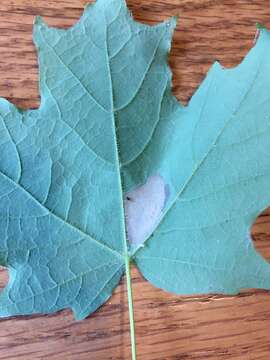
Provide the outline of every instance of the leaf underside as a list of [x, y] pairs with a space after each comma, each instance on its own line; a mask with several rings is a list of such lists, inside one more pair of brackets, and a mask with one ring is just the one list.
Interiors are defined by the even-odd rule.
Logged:
[[132, 258], [146, 279], [159, 288], [179, 294], [217, 293], [234, 294], [243, 288], [270, 288], [270, 266], [255, 250], [250, 237], [250, 228], [258, 214], [270, 204], [270, 60], [270, 33], [262, 27], [257, 43], [240, 65], [233, 69], [224, 69], [216, 62], [186, 108], [178, 103], [171, 91], [171, 74], [167, 59], [176, 18], [153, 27], [134, 22], [123, 0], [100, 0], [86, 8], [79, 22], [67, 30], [48, 27], [39, 17], [34, 24], [34, 40], [39, 57], [41, 106], [37, 109], [22, 111], [4, 99], [0, 99], [0, 263], [9, 269], [10, 279], [0, 298], [0, 316], [40, 313], [49, 313], [70, 307], [78, 320], [88, 316], [109, 298], [124, 272], [126, 257]]

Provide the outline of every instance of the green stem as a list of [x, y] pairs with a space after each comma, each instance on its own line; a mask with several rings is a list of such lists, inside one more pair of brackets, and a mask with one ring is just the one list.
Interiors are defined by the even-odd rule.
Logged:
[[132, 286], [131, 282], [130, 263], [130, 259], [129, 255], [126, 255], [125, 259], [126, 279], [127, 286], [128, 300], [129, 314], [130, 330], [131, 346], [132, 356], [132, 360], [136, 360], [136, 338], [135, 331], [134, 312], [133, 303]]

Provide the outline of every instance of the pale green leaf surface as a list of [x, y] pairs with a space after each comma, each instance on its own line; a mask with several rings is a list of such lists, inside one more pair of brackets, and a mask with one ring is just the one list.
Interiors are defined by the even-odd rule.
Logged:
[[[120, 163], [129, 161], [143, 151], [156, 126], [163, 92], [170, 75], [166, 60], [175, 21], [152, 27], [133, 22], [123, 0], [110, 1], [100, 0], [93, 6], [87, 7], [80, 21], [68, 30], [50, 28], [39, 18], [35, 19], [34, 40], [39, 54], [41, 106], [38, 110], [20, 111], [4, 99], [0, 100], [0, 260], [2, 265], [8, 266], [10, 275], [9, 283], [1, 295], [0, 310], [2, 316], [56, 311], [68, 307], [72, 308], [77, 318], [84, 318], [108, 299], [124, 271], [125, 237], [122, 192], [119, 176]], [[146, 107], [148, 109], [147, 126], [143, 125]], [[148, 102], [153, 86], [157, 94]], [[118, 129], [119, 159], [116, 136], [116, 125]]]
[[161, 217], [159, 226], [145, 243], [145, 247], [137, 251], [135, 255], [137, 264], [145, 277], [156, 286], [180, 294], [205, 293], [218, 293], [233, 294], [244, 288], [261, 288], [270, 289], [270, 265], [255, 251], [250, 235], [251, 226], [260, 212], [270, 204], [270, 154], [270, 100], [269, 96], [270, 76], [270, 34], [265, 28], [261, 32], [258, 42], [240, 65], [233, 69], [223, 69], [218, 62], [214, 64], [203, 83], [191, 100], [189, 106], [180, 110], [174, 99], [163, 102], [160, 122], [152, 141], [143, 155], [126, 170], [126, 181], [131, 187], [144, 182], [147, 174], [158, 173], [170, 187], [170, 197]]
[[[39, 54], [41, 106], [36, 110], [21, 111], [4, 99], [0, 101], [0, 263], [9, 268], [10, 280], [0, 298], [0, 316], [51, 312], [70, 307], [78, 319], [86, 317], [109, 298], [124, 272], [126, 257], [133, 257], [144, 276], [156, 286], [180, 294], [203, 293], [234, 293], [245, 287], [270, 288], [270, 266], [255, 250], [249, 235], [251, 225], [256, 217], [270, 202], [270, 134], [269, 130], [270, 112], [269, 90], [270, 84], [270, 35], [264, 28], [256, 45], [237, 69], [224, 70], [216, 63], [186, 108], [181, 106], [171, 94], [171, 73], [166, 63], [175, 19], [156, 26], [141, 25], [132, 19], [123, 0], [99, 0], [92, 6], [87, 7], [80, 21], [68, 30], [50, 28], [37, 17], [34, 29], [34, 40]], [[139, 218], [140, 236], [145, 238], [127, 245], [129, 226], [125, 226], [124, 193], [140, 195], [140, 204], [135, 213], [131, 203], [131, 218], [126, 219], [132, 226]], [[142, 187], [152, 193], [145, 197], [152, 206], [144, 204]], [[142, 208], [145, 219], [136, 215]], [[136, 228], [130, 226], [136, 239]], [[155, 183], [159, 188], [151, 190]]]

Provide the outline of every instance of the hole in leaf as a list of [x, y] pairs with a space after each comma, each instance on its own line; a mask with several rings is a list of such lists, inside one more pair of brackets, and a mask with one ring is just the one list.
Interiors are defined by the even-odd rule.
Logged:
[[8, 269], [4, 267], [0, 266], [0, 293], [2, 289], [7, 285], [9, 278]]
[[269, 263], [270, 261], [270, 208], [268, 208], [259, 215], [253, 225], [251, 229], [251, 233], [255, 248]]

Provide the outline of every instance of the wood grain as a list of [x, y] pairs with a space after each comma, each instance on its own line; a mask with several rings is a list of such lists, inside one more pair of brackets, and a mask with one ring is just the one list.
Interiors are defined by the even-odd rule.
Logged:
[[[210, 296], [190, 297], [177, 297], [154, 288], [142, 279], [135, 268], [132, 273], [134, 281], [134, 287], [139, 359], [150, 360], [258, 360], [268, 360], [270, 356], [270, 293], [265, 291], [243, 291], [240, 295], [233, 297]], [[270, 28], [270, 9], [268, 0], [129, 0], [128, 3], [136, 18], [147, 23], [153, 23], [179, 13], [180, 19], [176, 32], [170, 61], [174, 72], [174, 91], [179, 100], [186, 103], [205, 75], [211, 64], [216, 58], [224, 65], [230, 67], [239, 63], [253, 43], [256, 22], [261, 22]], [[124, 360], [130, 358], [127, 306], [125, 285], [123, 280], [110, 301], [84, 322], [75, 322], [70, 312], [66, 311], [50, 316], [37, 316], [0, 320], [0, 360], [14, 359], [31, 360], [35, 359], [66, 360]], [[39, 106], [37, 60], [31, 37], [33, 19], [36, 14], [42, 15], [49, 24], [64, 27], [72, 25], [80, 16], [83, 6], [83, 0], [9, 0], [0, 2], [0, 94], [19, 106], [25, 108], [31, 108]], [[270, 211], [265, 211], [253, 227], [252, 231], [256, 247], [270, 262]], [[2, 270], [0, 287], [7, 281], [7, 274]]]

